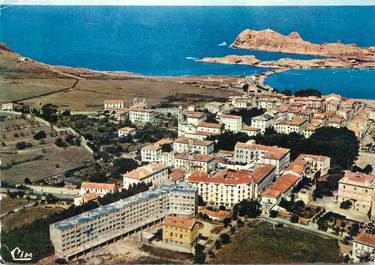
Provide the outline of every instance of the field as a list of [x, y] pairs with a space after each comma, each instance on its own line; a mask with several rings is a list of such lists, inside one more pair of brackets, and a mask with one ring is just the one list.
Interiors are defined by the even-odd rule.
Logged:
[[277, 264], [288, 263], [308, 263], [321, 262], [334, 263], [342, 261], [336, 241], [332, 240], [324, 239], [320, 237], [289, 228], [276, 228], [273, 230], [272, 225], [264, 223], [250, 226], [245, 226], [241, 228], [232, 237], [231, 242], [223, 247], [210, 262], [215, 264], [224, 263], [246, 264], [247, 263], [273, 263]]
[[25, 225], [27, 225], [38, 219], [45, 218], [50, 215], [54, 213], [58, 212], [62, 210], [61, 208], [54, 208], [36, 207], [32, 206], [34, 207], [27, 208], [15, 213], [5, 216], [1, 219], [1, 223], [2, 229], [6, 230], [10, 230], [16, 228], [20, 228]]
[[[21, 117], [9, 114], [1, 114], [2, 118], [0, 121], [0, 139], [3, 144], [0, 148], [0, 158], [2, 161], [2, 170], [1, 179], [9, 184], [23, 184], [25, 179], [28, 178], [32, 181], [36, 181], [47, 177], [56, 175], [73, 168], [82, 165], [84, 162], [92, 159], [91, 155], [83, 148], [79, 146], [70, 146], [65, 148], [57, 147], [54, 142], [59, 137], [64, 138], [64, 134], [59, 134], [53, 131], [48, 127], [35, 121], [31, 121]], [[23, 142], [30, 143], [32, 146], [18, 151], [16, 147], [17, 142]], [[48, 136], [40, 140], [33, 139], [33, 135], [43, 130]]]
[[134, 97], [146, 97], [151, 105], [156, 105], [163, 101], [168, 97], [180, 93], [196, 94], [203, 96], [229, 96], [233, 91], [217, 88], [213, 88], [201, 87], [192, 83], [197, 81], [206, 85], [215, 85], [218, 87], [224, 81], [236, 81], [238, 78], [228, 77], [147, 77], [123, 73], [103, 72], [90, 71], [85, 69], [51, 66], [32, 61], [17, 62], [18, 55], [0, 46], [0, 86], [2, 89], [0, 92], [0, 103], [10, 101], [24, 102], [33, 107], [39, 107], [47, 103], [52, 103], [61, 107], [69, 108], [74, 111], [94, 111], [103, 109], [103, 99], [122, 99], [128, 104], [132, 101]]
[[6, 197], [2, 197], [1, 201], [1, 205], [0, 210], [1, 208], [1, 214], [6, 213], [17, 208], [24, 206], [30, 203], [31, 202], [25, 199], [13, 199]]

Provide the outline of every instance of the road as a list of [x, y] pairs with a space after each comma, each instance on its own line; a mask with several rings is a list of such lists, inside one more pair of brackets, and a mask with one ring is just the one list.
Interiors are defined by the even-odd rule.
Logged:
[[285, 226], [293, 228], [302, 231], [327, 238], [335, 239], [341, 241], [339, 240], [343, 240], [343, 237], [329, 233], [329, 232], [322, 231], [310, 226], [298, 224], [299, 223], [292, 223], [287, 220], [280, 218], [273, 218], [266, 216], [262, 215], [259, 219], [267, 222], [273, 224], [282, 224]]
[[[0, 192], [4, 193], [11, 192], [18, 192], [20, 191], [25, 192], [26, 195], [34, 195], [32, 194], [39, 195], [45, 195], [46, 193], [39, 192], [35, 191], [23, 190], [24, 189], [8, 188], [0, 187]], [[68, 200], [73, 200], [75, 196], [75, 195], [64, 194], [54, 193], [49, 193], [51, 194], [57, 198], [59, 199]]]

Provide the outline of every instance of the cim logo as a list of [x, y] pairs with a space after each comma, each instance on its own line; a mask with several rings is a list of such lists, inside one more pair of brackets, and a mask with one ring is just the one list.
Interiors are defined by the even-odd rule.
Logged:
[[17, 247], [11, 251], [10, 252], [12, 257], [14, 261], [31, 261], [32, 259], [32, 253], [28, 253], [23, 251], [18, 247]]

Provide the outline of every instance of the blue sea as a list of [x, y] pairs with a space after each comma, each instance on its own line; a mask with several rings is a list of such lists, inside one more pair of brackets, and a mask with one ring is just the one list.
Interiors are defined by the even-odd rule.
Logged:
[[[242, 30], [249, 28], [260, 30], [269, 28], [284, 34], [296, 31], [306, 40], [319, 43], [340, 41], [344, 43], [355, 43], [361, 47], [375, 46], [375, 7], [124, 7], [102, 6], [2, 6], [0, 16], [0, 41], [20, 54], [48, 64], [82, 67], [99, 70], [123, 71], [147, 75], [171, 76], [182, 75], [245, 75], [259, 73], [268, 69], [239, 65], [208, 64], [193, 62], [195, 58], [224, 56], [230, 54], [237, 54], [241, 55], [252, 54], [263, 60], [273, 60], [285, 57], [304, 59], [314, 58], [310, 56], [294, 55], [230, 49], [228, 46]], [[265, 82], [279, 89], [288, 88], [294, 89], [317, 88], [325, 92], [333, 92], [352, 97], [360, 97], [375, 98], [375, 70], [353, 70], [325, 69], [317, 70], [289, 71], [272, 76]]]

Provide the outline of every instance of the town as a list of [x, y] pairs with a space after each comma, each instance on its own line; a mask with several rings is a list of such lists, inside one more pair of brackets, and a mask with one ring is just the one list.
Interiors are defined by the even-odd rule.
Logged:
[[[101, 111], [75, 113], [68, 108], [48, 103], [38, 108], [12, 102], [4, 102], [1, 106], [0, 119], [2, 188], [2, 244], [11, 250], [16, 247], [32, 254], [32, 261], [42, 264], [99, 261], [151, 263], [156, 259], [160, 261], [206, 263], [242, 263], [253, 258], [252, 262], [261, 263], [256, 258], [245, 254], [250, 249], [240, 249], [243, 253], [233, 256], [226, 254], [240, 245], [241, 236], [251, 232], [295, 233], [316, 242], [316, 255], [302, 253], [294, 262], [367, 262], [375, 260], [375, 126], [375, 109], [362, 100], [346, 98], [336, 94], [322, 95], [318, 91], [310, 89], [297, 91], [294, 95], [289, 91], [277, 91], [261, 86], [253, 78], [247, 78], [228, 88], [238, 93], [220, 100], [176, 106], [165, 104], [149, 105], [147, 97], [136, 97], [130, 105], [118, 98], [104, 99]], [[44, 213], [30, 222], [24, 219], [31, 215], [30, 211]], [[8, 251], [1, 254], [5, 260], [14, 261]], [[327, 251], [330, 260], [319, 260]], [[14, 207], [3, 207], [6, 201]], [[18, 227], [16, 218], [23, 221]], [[270, 253], [276, 257], [284, 253]]]

